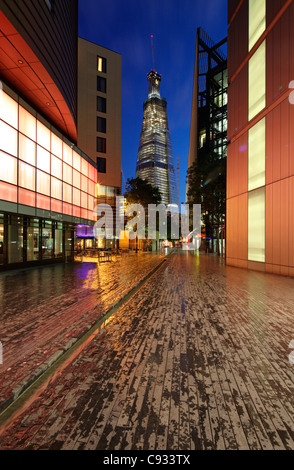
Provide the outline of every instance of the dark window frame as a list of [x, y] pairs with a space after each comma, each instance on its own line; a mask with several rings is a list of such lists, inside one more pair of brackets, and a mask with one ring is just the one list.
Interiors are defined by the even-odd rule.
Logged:
[[99, 96], [97, 96], [97, 111], [102, 113], [106, 114], [106, 98]]
[[106, 174], [106, 158], [102, 157], [97, 157], [97, 169], [98, 173], [101, 173]]
[[97, 117], [97, 125], [96, 123], [97, 128], [97, 132], [104, 133], [106, 133], [106, 118], [105, 118], [98, 116]]
[[[98, 75], [97, 78], [97, 91], [106, 94], [107, 90], [107, 83], [106, 78]], [[104, 84], [103, 85], [103, 86], [100, 85]]]
[[101, 137], [97, 137], [97, 144], [96, 142], [97, 148], [97, 152], [100, 153], [106, 153], [106, 138]]

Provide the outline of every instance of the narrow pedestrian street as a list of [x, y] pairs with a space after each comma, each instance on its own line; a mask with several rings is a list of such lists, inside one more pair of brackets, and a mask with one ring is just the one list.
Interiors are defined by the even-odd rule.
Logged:
[[[133, 287], [139, 287], [125, 302], [62, 363], [0, 427], [0, 449], [75, 450], [294, 450], [294, 366], [289, 359], [289, 346], [294, 337], [294, 279], [226, 267], [222, 258], [182, 251], [166, 257], [137, 255], [127, 256], [123, 260], [98, 266], [91, 263], [57, 266], [1, 275], [1, 339], [3, 346], [3, 363], [0, 367], [2, 409], [25, 381], [32, 380], [45, 360], [54, 365], [54, 359], [80, 336]], [[149, 274], [153, 273], [140, 287], [137, 283]]]

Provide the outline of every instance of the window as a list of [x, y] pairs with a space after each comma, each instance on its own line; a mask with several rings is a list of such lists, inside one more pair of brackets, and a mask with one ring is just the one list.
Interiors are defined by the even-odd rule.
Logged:
[[265, 262], [265, 187], [257, 190], [250, 192], [248, 198], [248, 258], [250, 261]]
[[99, 96], [97, 98], [97, 111], [99, 112], [106, 113], [106, 99]]
[[97, 132], [106, 133], [106, 120], [105, 118], [97, 117]]
[[106, 159], [104, 158], [98, 157], [97, 160], [97, 169], [99, 173], [106, 173]]
[[249, 130], [248, 155], [248, 187], [249, 191], [260, 187], [265, 185], [265, 143], [266, 139], [265, 135], [266, 125], [265, 118], [264, 118]]
[[249, 61], [249, 76], [248, 80], [249, 94], [249, 115], [248, 117], [250, 121], [254, 117], [265, 107], [266, 103], [266, 46], [265, 40], [253, 55]]
[[28, 189], [32, 191], [36, 191], [35, 190], [36, 175], [35, 168], [23, 162], [19, 162], [19, 186]]
[[99, 92], [106, 93], [106, 79], [103, 77], [97, 76], [97, 91]]
[[98, 56], [97, 59], [97, 68], [98, 72], [101, 72], [106, 73], [106, 59], [102, 57]]
[[0, 171], [0, 180], [4, 181], [11, 184], [17, 185], [17, 159], [11, 156], [0, 151], [1, 170]]
[[97, 152], [102, 153], [106, 153], [106, 140], [105, 138], [97, 137]]
[[249, 41], [248, 46], [249, 52], [254, 45], [262, 35], [266, 28], [266, 0], [249, 0]]

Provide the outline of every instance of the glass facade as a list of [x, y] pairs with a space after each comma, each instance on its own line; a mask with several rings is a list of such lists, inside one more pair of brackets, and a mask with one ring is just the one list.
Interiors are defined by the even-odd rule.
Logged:
[[[0, 88], [0, 199], [36, 208], [94, 221], [95, 217], [93, 213], [95, 202], [94, 198], [97, 175], [96, 167], [85, 159], [63, 140], [4, 91]], [[80, 199], [84, 201], [82, 207], [77, 203]]]
[[159, 188], [162, 198], [162, 203], [167, 204], [177, 204], [176, 193], [176, 183], [171, 141], [166, 110], [167, 104], [165, 99], [160, 97], [160, 91], [159, 91], [161, 76], [154, 72], [148, 73], [149, 87], [149, 93], [148, 98], [144, 105], [143, 123], [141, 133], [137, 159], [136, 176], [146, 180], [154, 186]]
[[94, 223], [96, 217], [94, 210], [96, 204], [95, 195], [97, 179], [97, 168], [86, 156], [48, 125], [41, 122], [40, 117], [4, 84], [0, 91], [0, 202], [1, 206], [0, 223], [0, 265], [2, 270], [25, 263], [31, 264], [69, 259], [73, 259], [75, 228], [77, 223]]

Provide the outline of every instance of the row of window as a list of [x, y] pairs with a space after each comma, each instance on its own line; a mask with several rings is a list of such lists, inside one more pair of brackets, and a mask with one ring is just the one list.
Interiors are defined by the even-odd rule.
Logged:
[[[97, 115], [97, 119], [96, 128], [98, 133], [106, 134], [106, 118]], [[106, 137], [97, 136], [96, 147], [97, 153], [106, 153]], [[97, 112], [106, 114], [107, 109], [106, 106], [106, 97], [97, 96]], [[97, 78], [97, 91], [101, 93], [106, 93], [107, 85], [105, 77], [98, 75]], [[107, 62], [105, 58], [98, 56], [97, 59], [97, 72], [107, 73]], [[97, 167], [98, 173], [106, 173], [106, 158], [98, 157], [97, 160]]]

